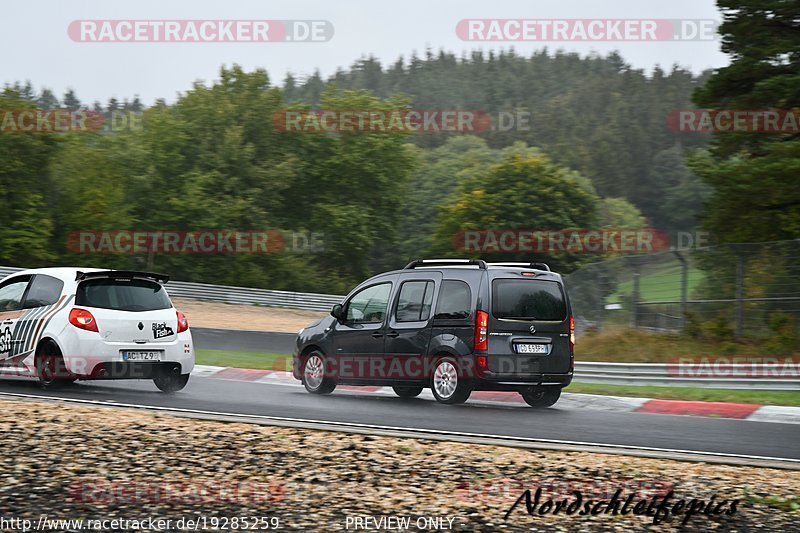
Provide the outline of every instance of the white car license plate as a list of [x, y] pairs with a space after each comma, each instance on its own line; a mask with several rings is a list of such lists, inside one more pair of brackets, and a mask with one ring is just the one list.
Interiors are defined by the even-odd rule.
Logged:
[[163, 358], [164, 351], [126, 351], [122, 351], [122, 355], [123, 361], [161, 361]]
[[546, 344], [517, 344], [517, 353], [524, 354], [547, 354], [548, 352]]

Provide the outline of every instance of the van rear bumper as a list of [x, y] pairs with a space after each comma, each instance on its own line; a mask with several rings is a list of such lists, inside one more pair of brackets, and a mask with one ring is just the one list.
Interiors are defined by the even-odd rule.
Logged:
[[479, 378], [472, 380], [472, 390], [503, 391], [517, 391], [533, 387], [549, 386], [563, 388], [571, 384], [573, 377], [573, 373], [557, 374], [533, 374], [521, 375], [495, 374], [488, 372]]

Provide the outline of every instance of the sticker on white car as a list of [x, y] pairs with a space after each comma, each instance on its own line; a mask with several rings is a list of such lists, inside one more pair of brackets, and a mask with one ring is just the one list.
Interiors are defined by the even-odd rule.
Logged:
[[10, 356], [12, 348], [12, 333], [9, 327], [6, 327], [0, 334], [0, 355], [3, 355], [7, 357]]
[[15, 357], [28, 354], [33, 351], [53, 316], [58, 312], [65, 308], [72, 300], [74, 296], [62, 296], [56, 303], [49, 305], [31, 309], [24, 313], [17, 322], [13, 334], [13, 340], [11, 344], [11, 351], [9, 357]]
[[152, 325], [153, 335], [154, 339], [158, 339], [174, 335], [173, 329], [168, 326], [165, 321], [158, 323], [153, 323]]

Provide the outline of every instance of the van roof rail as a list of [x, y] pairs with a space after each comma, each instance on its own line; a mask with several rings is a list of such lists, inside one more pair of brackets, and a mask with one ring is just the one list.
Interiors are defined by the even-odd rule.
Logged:
[[552, 271], [547, 264], [542, 262], [498, 262], [496, 263], [489, 263], [489, 265], [494, 266], [501, 266], [518, 267], [529, 268], [547, 271]]
[[404, 270], [414, 269], [423, 266], [452, 266], [473, 265], [477, 266], [481, 269], [487, 269], [487, 264], [484, 260], [474, 259], [418, 259], [412, 261], [405, 266]]

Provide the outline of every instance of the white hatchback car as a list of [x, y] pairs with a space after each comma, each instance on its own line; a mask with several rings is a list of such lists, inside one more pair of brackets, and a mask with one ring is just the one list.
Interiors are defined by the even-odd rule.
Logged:
[[164, 392], [174, 392], [185, 388], [194, 365], [194, 346], [186, 317], [174, 308], [163, 286], [168, 280], [168, 276], [142, 272], [58, 267], [19, 271], [0, 281], [0, 376], [35, 377], [43, 387], [80, 379], [152, 379], [157, 387]]

